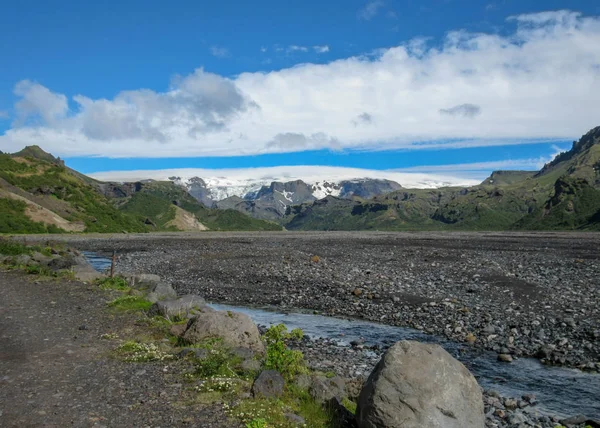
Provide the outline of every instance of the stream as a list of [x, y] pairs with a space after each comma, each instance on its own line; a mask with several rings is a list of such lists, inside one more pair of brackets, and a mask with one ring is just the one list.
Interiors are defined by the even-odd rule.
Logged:
[[[495, 353], [475, 350], [463, 344], [446, 340], [436, 336], [426, 334], [414, 329], [393, 326], [360, 320], [338, 318], [299, 312], [282, 313], [276, 309], [264, 308], [254, 308], [216, 304], [210, 304], [214, 309], [235, 311], [247, 314], [256, 324], [268, 326], [283, 323], [290, 329], [301, 328], [306, 335], [314, 339], [322, 337], [335, 340], [339, 346], [349, 347], [352, 340], [362, 340], [367, 345], [378, 345], [385, 347], [400, 340], [412, 340], [438, 344], [460, 361], [472, 372], [483, 389], [494, 389], [504, 396], [518, 398], [525, 394], [534, 393], [539, 403], [537, 408], [545, 413], [564, 417], [579, 414], [592, 418], [600, 419], [600, 375], [582, 372], [574, 369], [545, 366], [535, 359], [529, 358], [518, 359], [511, 363], [497, 362]], [[102, 272], [111, 266], [110, 260], [90, 252], [82, 252], [92, 266]]]

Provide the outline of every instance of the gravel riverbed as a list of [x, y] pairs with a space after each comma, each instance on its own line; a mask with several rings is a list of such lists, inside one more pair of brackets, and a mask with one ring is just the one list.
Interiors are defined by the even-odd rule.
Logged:
[[[600, 371], [600, 311], [598, 307], [600, 288], [600, 234], [552, 233], [519, 234], [507, 233], [362, 233], [324, 232], [320, 233], [224, 233], [98, 236], [66, 238], [75, 247], [108, 255], [117, 251], [117, 272], [145, 272], [157, 274], [174, 285], [179, 294], [200, 294], [209, 301], [242, 306], [266, 306], [282, 311], [309, 310], [325, 315], [365, 319], [391, 325], [409, 327], [482, 350], [494, 351], [500, 359], [509, 361], [524, 357], [537, 357], [542, 363], [576, 368], [591, 372]], [[359, 343], [344, 347], [326, 340], [309, 340], [298, 344], [313, 368], [356, 379], [358, 386], [379, 359], [383, 349], [371, 349]], [[484, 393], [487, 427], [554, 427], [561, 418], [553, 418], [538, 410], [535, 396], [505, 397], [492, 390]], [[571, 426], [578, 426], [576, 418]]]
[[71, 238], [71, 243], [81, 249], [118, 254], [117, 271], [157, 273], [172, 283], [180, 294], [197, 293], [210, 301], [241, 305], [271, 305], [281, 310], [308, 309], [327, 315], [361, 318], [398, 326], [408, 326], [455, 341], [470, 343], [473, 347], [494, 351], [508, 360], [526, 356], [539, 358], [542, 362], [594, 371], [600, 371], [600, 234], [554, 233], [519, 234], [507, 233], [397, 233], [324, 232], [320, 233], [224, 233], [141, 235]]

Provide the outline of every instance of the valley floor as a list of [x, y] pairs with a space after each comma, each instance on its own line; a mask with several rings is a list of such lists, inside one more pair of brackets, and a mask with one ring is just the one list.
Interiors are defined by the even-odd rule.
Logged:
[[546, 363], [581, 368], [592, 371], [600, 371], [600, 233], [401, 233], [336, 232], [302, 233], [280, 232], [276, 233], [215, 233], [99, 236], [80, 235], [63, 237], [78, 249], [118, 254], [117, 270], [125, 272], [152, 272], [160, 275], [173, 283], [179, 293], [198, 293], [210, 301], [242, 305], [273, 306], [283, 310], [310, 309], [327, 315], [364, 318], [394, 325], [415, 327], [423, 331], [514, 357], [535, 356]]

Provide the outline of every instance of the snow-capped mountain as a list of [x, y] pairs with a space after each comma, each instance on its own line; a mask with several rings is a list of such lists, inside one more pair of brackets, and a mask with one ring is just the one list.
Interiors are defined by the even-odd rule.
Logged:
[[278, 167], [217, 170], [181, 169], [150, 171], [126, 171], [91, 174], [94, 178], [111, 181], [135, 181], [143, 179], [169, 180], [185, 188], [194, 197], [208, 207], [229, 208], [239, 210], [260, 218], [276, 219], [285, 214], [287, 207], [317, 200], [330, 196], [349, 198], [356, 196], [366, 199], [402, 188], [433, 188], [456, 185], [473, 185], [479, 183], [473, 180], [420, 173], [412, 173], [323, 166], [282, 166]]

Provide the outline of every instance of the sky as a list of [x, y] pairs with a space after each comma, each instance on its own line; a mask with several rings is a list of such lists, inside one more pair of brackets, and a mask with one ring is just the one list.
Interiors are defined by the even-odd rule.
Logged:
[[495, 169], [538, 169], [594, 126], [600, 125], [598, 98], [600, 87], [600, 2], [589, 0], [421, 0], [185, 1], [126, 0], [101, 2], [20, 0], [0, 6], [0, 150], [11, 153], [33, 143], [66, 160], [66, 164], [85, 173], [186, 168], [233, 170], [250, 174], [264, 167], [321, 166], [436, 174], [482, 179]]

